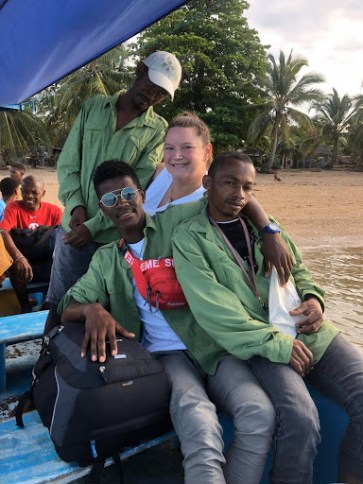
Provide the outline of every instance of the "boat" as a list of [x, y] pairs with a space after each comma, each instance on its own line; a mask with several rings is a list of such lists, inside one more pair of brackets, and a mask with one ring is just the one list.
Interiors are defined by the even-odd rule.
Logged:
[[[2, 73], [0, 77], [0, 104], [7, 109], [18, 106], [28, 98], [121, 43], [125, 41], [165, 15], [184, 4], [186, 0], [155, 0], [148, 2], [141, 0], [88, 0], [87, 5], [83, 2], [61, 2], [45, 0], [38, 0], [30, 2], [10, 2], [6, 0], [0, 0], [0, 64]], [[320, 445], [314, 467], [314, 484], [327, 484], [336, 481], [339, 444], [346, 428], [348, 418], [344, 411], [335, 403], [312, 389], [311, 393], [318, 406], [321, 422], [322, 441]], [[30, 385], [30, 369], [28, 365], [24, 376], [17, 381], [16, 372], [10, 377], [14, 379], [13, 391], [17, 394]], [[225, 432], [226, 449], [233, 435], [231, 420], [225, 416], [220, 416]], [[262, 483], [268, 483], [268, 469], [271, 464], [270, 458]], [[8, 305], [14, 304], [9, 291]]]

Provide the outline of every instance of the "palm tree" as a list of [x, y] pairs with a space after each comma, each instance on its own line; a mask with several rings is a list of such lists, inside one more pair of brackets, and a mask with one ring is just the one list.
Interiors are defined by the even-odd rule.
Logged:
[[0, 112], [0, 158], [7, 162], [12, 161], [16, 161], [18, 157], [23, 157], [33, 151], [37, 145], [45, 145], [48, 149], [51, 145], [51, 140], [44, 124], [41, 119], [34, 114], [31, 109], [26, 108], [21, 111], [8, 111]]
[[126, 60], [129, 55], [129, 49], [122, 45], [113, 49], [107, 53], [66, 77], [65, 79], [47, 89], [37, 97], [37, 108], [44, 117], [48, 128], [53, 134], [55, 142], [58, 146], [62, 144], [66, 137], [84, 101], [89, 97], [96, 94], [100, 94], [107, 95], [116, 93], [119, 90], [126, 87], [130, 78], [129, 68]]
[[316, 131], [306, 130], [302, 127], [292, 126], [289, 133], [289, 139], [287, 144], [281, 143], [278, 145], [277, 152], [282, 156], [282, 160], [287, 158], [291, 160], [291, 168], [299, 168], [307, 158], [313, 158], [316, 149], [321, 142], [321, 136]]
[[346, 93], [341, 99], [338, 93], [333, 87], [333, 92], [328, 96], [324, 102], [315, 105], [314, 108], [317, 114], [314, 119], [322, 128], [322, 134], [323, 138], [331, 139], [333, 145], [331, 162], [326, 166], [331, 169], [336, 162], [338, 154], [339, 142], [343, 135], [347, 134], [350, 125], [355, 112], [351, 99]]
[[354, 111], [351, 120], [348, 136], [349, 147], [352, 151], [358, 155], [360, 160], [360, 164], [363, 165], [363, 95], [361, 94], [353, 98], [354, 107]]
[[297, 77], [301, 69], [309, 64], [305, 58], [299, 56], [292, 58], [292, 50], [286, 60], [284, 52], [280, 51], [278, 64], [273, 56], [269, 54], [266, 72], [266, 76], [262, 83], [262, 95], [268, 100], [259, 106], [259, 112], [251, 124], [248, 133], [249, 141], [254, 142], [258, 140], [260, 136], [270, 131], [271, 146], [269, 158], [265, 168], [267, 172], [271, 170], [280, 136], [286, 144], [288, 142], [291, 125], [300, 126], [307, 130], [314, 131], [314, 126], [309, 116], [295, 107], [317, 101], [323, 98], [322, 92], [313, 86], [324, 81], [321, 75], [312, 73], [304, 74], [298, 81]]

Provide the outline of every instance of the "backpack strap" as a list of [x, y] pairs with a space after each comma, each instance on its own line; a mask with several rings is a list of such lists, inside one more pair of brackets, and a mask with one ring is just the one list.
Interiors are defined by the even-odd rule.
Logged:
[[39, 377], [46, 369], [52, 361], [51, 357], [47, 351], [48, 342], [47, 338], [43, 338], [42, 347], [40, 351], [40, 355], [33, 369], [32, 374], [32, 381], [31, 388], [22, 394], [19, 399], [17, 405], [15, 409], [15, 413], [16, 425], [21, 428], [24, 428], [23, 415], [24, 413], [29, 411], [35, 409], [33, 397], [33, 388]]
[[31, 410], [35, 408], [34, 405], [32, 395], [32, 391], [28, 390], [20, 396], [15, 411], [16, 425], [21, 428], [24, 428], [23, 415], [25, 407], [27, 411]]
[[[104, 457], [98, 457], [94, 462], [90, 473], [87, 480], [87, 484], [101, 484], [102, 480], [102, 476], [104, 471], [105, 459]], [[124, 479], [122, 463], [118, 452], [115, 452], [112, 456], [113, 462], [118, 472], [119, 476], [119, 484], [124, 484]]]
[[119, 477], [119, 482], [120, 484], [124, 484], [124, 477], [122, 464], [119, 453], [117, 452], [112, 455], [112, 458], [115, 466], [118, 471]]
[[105, 458], [101, 457], [98, 457], [94, 462], [91, 470], [87, 480], [88, 484], [101, 484], [101, 481], [102, 475], [104, 471]]

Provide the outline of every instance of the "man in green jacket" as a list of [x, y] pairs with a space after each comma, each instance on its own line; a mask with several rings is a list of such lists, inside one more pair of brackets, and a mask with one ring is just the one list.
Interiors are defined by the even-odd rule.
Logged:
[[[242, 475], [244, 484], [259, 484], [271, 443], [275, 425], [275, 417], [272, 405], [247, 364], [229, 354], [198, 325], [188, 307], [170, 300], [170, 306], [177, 309], [160, 309], [143, 293], [137, 277], [131, 269], [130, 260], [135, 264], [143, 260], [147, 266], [160, 267], [165, 257], [170, 268], [171, 238], [173, 230], [182, 221], [194, 215], [205, 207], [206, 200], [194, 203], [176, 206], [152, 217], [145, 214], [143, 207], [144, 193], [132, 169], [122, 162], [106, 161], [96, 171], [94, 180], [102, 211], [113, 221], [124, 239], [101, 247], [95, 254], [87, 272], [68, 292], [63, 299], [59, 308], [63, 321], [82, 321], [85, 325], [85, 336], [82, 352], [86, 356], [87, 346], [91, 346], [91, 358], [103, 362], [106, 356], [105, 339], [110, 341], [111, 354], [115, 353], [117, 332], [126, 337], [138, 337], [146, 349], [160, 357], [170, 377], [172, 387], [170, 411], [175, 429], [180, 439], [184, 459], [185, 483], [190, 484], [240, 484]], [[217, 417], [216, 406], [233, 417], [235, 430], [233, 441], [225, 459], [223, 453], [222, 430]], [[161, 296], [167, 293], [168, 287], [160, 288]]]
[[47, 300], [51, 304], [45, 330], [46, 334], [58, 321], [56, 307], [65, 293], [86, 271], [95, 250], [103, 244], [115, 240], [118, 236], [116, 226], [99, 210], [98, 198], [93, 186], [92, 177], [97, 166], [106, 159], [126, 160], [135, 170], [143, 187], [149, 181], [157, 165], [162, 161], [163, 151], [163, 143], [167, 122], [153, 111], [153, 106], [165, 99], [169, 95], [172, 100], [181, 80], [181, 67], [177, 58], [169, 52], [159, 51], [149, 56], [136, 67], [136, 80], [128, 91], [110, 96], [93, 96], [85, 102], [68, 136], [57, 164], [57, 170], [59, 181], [59, 198], [64, 205], [64, 210], [61, 225], [58, 231], [51, 277]]
[[[302, 263], [300, 252], [281, 228], [281, 234], [295, 257], [291, 277], [302, 302], [290, 311], [290, 316], [300, 316], [300, 320], [286, 333], [269, 323], [269, 280], [264, 274], [259, 232], [248, 219], [241, 217], [241, 210], [249, 203], [255, 182], [255, 169], [250, 159], [244, 154], [234, 152], [217, 156], [203, 182], [208, 194], [208, 204], [204, 210], [178, 227], [174, 232], [172, 240], [176, 273], [198, 327], [230, 354], [248, 363], [275, 405], [278, 423], [275, 439], [275, 451], [271, 483], [308, 484], [312, 482], [313, 462], [319, 440], [319, 420], [316, 408], [305, 385], [303, 377], [323, 392], [337, 400], [349, 414], [350, 421], [340, 452], [339, 482], [355, 484], [363, 482], [363, 357], [361, 351], [343, 337], [335, 327], [323, 319], [323, 291], [313, 281], [311, 275]], [[279, 228], [273, 223], [264, 230]]]

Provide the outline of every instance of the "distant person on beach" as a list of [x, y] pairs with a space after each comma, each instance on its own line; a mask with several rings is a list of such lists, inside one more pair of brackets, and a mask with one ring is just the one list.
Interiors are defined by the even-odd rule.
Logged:
[[0, 200], [0, 222], [3, 220], [5, 208], [7, 203], [14, 201], [18, 199], [20, 194], [20, 183], [16, 179], [9, 177], [4, 177], [0, 182], [0, 192], [2, 196]]
[[64, 212], [61, 225], [57, 235], [53, 266], [47, 300], [50, 305], [46, 327], [51, 327], [59, 322], [56, 308], [66, 291], [86, 272], [92, 257], [97, 248], [116, 239], [118, 235], [116, 227], [103, 213], [99, 208], [98, 198], [93, 186], [92, 179], [95, 169], [106, 159], [125, 159], [135, 170], [143, 187], [147, 184], [158, 164], [162, 161], [163, 143], [167, 122], [153, 110], [153, 106], [165, 100], [168, 96], [173, 100], [175, 92], [180, 83], [182, 71], [178, 60], [172, 53], [157, 51], [138, 64], [135, 74], [135, 80], [128, 91], [109, 96], [93, 96], [85, 102], [69, 134], [57, 163], [57, 170], [59, 181], [59, 198], [64, 205]]
[[[55, 237], [53, 227], [60, 224], [62, 213], [61, 209], [56, 205], [43, 201], [45, 193], [44, 184], [41, 178], [30, 175], [22, 179], [21, 186], [22, 200], [18, 200], [8, 203], [5, 208], [4, 217], [0, 225], [0, 229], [8, 232], [21, 254], [16, 258], [27, 258], [32, 268], [34, 281], [49, 281]], [[31, 311], [31, 306], [27, 294], [26, 285], [28, 281], [23, 278], [18, 278], [19, 270], [15, 273], [9, 272], [11, 281], [17, 296], [23, 313]]]
[[[104, 214], [113, 220], [120, 234], [118, 240], [97, 250], [85, 275], [67, 292], [60, 305], [63, 324], [72, 321], [84, 322], [85, 334], [81, 353], [86, 356], [89, 345], [91, 359], [102, 363], [106, 357], [106, 338], [112, 355], [116, 354], [116, 337], [139, 338], [142, 345], [163, 362], [171, 382], [170, 414], [180, 441], [183, 456], [184, 480], [185, 484], [241, 484], [258, 484], [262, 477], [275, 426], [275, 414], [271, 403], [247, 364], [228, 354], [197, 326], [176, 280], [171, 257], [171, 234], [181, 221], [189, 218], [204, 206], [205, 200], [171, 207], [151, 217], [144, 213], [143, 205], [145, 194], [133, 170], [128, 164], [111, 160], [100, 165], [95, 172], [94, 182]], [[235, 430], [231, 446], [225, 456], [221, 425], [218, 420], [216, 405], [233, 418]], [[147, 290], [142, 277], [135, 267], [141, 267], [145, 261], [145, 266], [152, 267], [154, 277]]]
[[324, 300], [322, 291], [303, 264], [299, 251], [281, 227], [271, 221], [278, 229], [294, 256], [291, 278], [300, 298], [290, 310], [290, 316], [301, 317], [298, 321], [287, 322], [281, 317], [273, 323], [269, 323], [269, 278], [265, 277], [263, 266], [264, 259], [260, 246], [260, 233], [249, 219], [244, 216], [244, 207], [250, 203], [255, 182], [255, 169], [249, 157], [238, 152], [217, 155], [203, 181], [208, 197], [205, 209], [177, 227], [172, 236], [174, 262], [177, 276], [199, 329], [207, 333], [213, 342], [249, 365], [274, 404], [277, 415], [277, 428], [275, 438], [273, 467], [270, 476], [272, 483], [312, 484], [314, 459], [320, 439], [318, 412], [305, 384], [305, 380], [337, 402], [348, 413], [350, 420], [340, 448], [338, 482], [356, 484], [363, 483], [363, 351], [351, 343], [331, 324], [323, 318]]
[[18, 181], [19, 185], [20, 184], [24, 175], [26, 171], [26, 168], [24, 164], [19, 162], [18, 162], [10, 164], [9, 167], [9, 174], [11, 178], [13, 178]]

